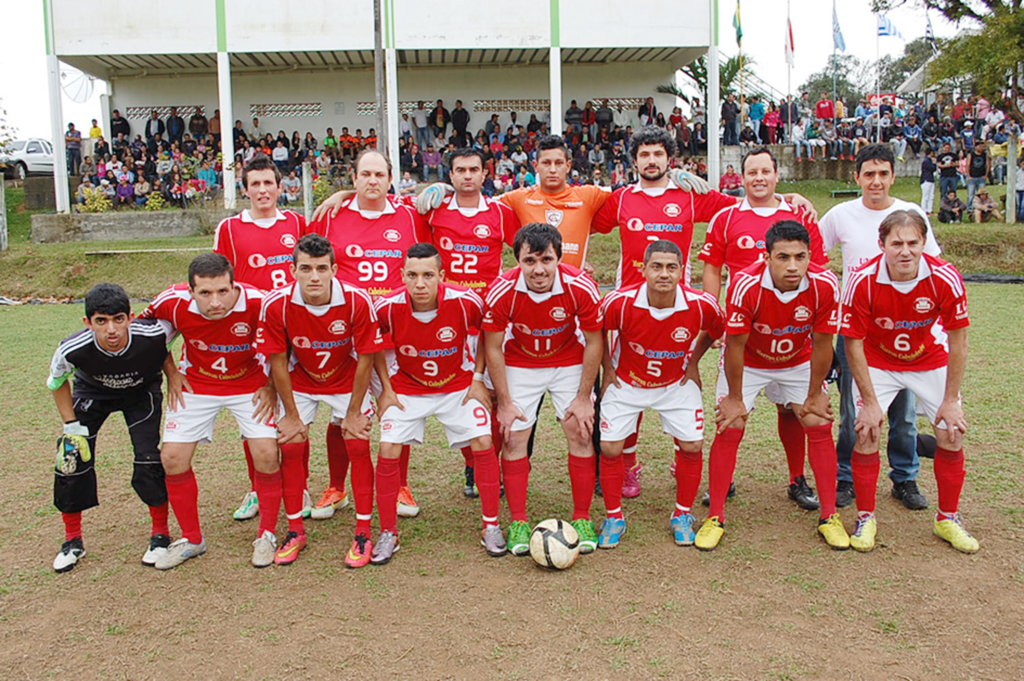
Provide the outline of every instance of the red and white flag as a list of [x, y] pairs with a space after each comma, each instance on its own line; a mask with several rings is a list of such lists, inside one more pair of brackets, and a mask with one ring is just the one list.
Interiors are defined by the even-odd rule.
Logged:
[[791, 22], [787, 16], [786, 44], [785, 45], [785, 60], [791, 68], [794, 64], [794, 53], [795, 51], [794, 47], [793, 34]]

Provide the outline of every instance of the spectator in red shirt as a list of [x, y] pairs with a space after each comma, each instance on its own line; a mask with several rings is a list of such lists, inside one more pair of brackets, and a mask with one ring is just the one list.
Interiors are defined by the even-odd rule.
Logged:
[[820, 100], [815, 104], [815, 115], [820, 120], [834, 120], [835, 116], [835, 109], [832, 101], [828, 99], [827, 93], [822, 92]]
[[726, 173], [720, 178], [720, 190], [722, 194], [733, 196], [745, 196], [745, 192], [742, 186], [743, 179], [735, 170], [733, 165], [728, 165]]

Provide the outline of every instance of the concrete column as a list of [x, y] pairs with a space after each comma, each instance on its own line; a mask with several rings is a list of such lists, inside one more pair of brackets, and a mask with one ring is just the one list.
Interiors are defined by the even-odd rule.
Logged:
[[233, 140], [234, 118], [232, 102], [232, 92], [229, 54], [225, 51], [220, 51], [217, 55], [219, 99], [219, 107], [221, 115], [221, 134], [223, 165], [223, 185], [224, 207], [228, 210], [234, 210], [236, 205], [236, 188], [235, 184], [236, 170], [234, 166], [235, 151]]
[[1017, 150], [1019, 135], [1015, 133], [1011, 133], [1008, 140], [1007, 166], [1006, 183], [1006, 194], [1005, 219], [1007, 224], [1013, 224], [1017, 222], [1016, 217], [1016, 189], [1017, 175], [1020, 171], [1017, 165], [1018, 163]]
[[560, 136], [563, 132], [563, 113], [561, 71], [561, 48], [557, 46], [550, 47], [549, 66], [550, 112], [549, 133]]
[[[399, 140], [400, 136], [399, 127], [400, 113], [399, 106], [396, 37], [394, 27], [395, 17], [394, 0], [385, 0], [384, 29], [386, 125], [386, 131], [378, 130], [378, 140], [386, 140], [386, 153], [392, 165], [392, 184], [397, 195], [398, 191], [398, 182], [401, 174], [400, 168]], [[385, 148], [378, 144], [378, 148]]]
[[58, 212], [66, 213], [70, 211], [70, 203], [66, 153], [64, 138], [65, 130], [63, 120], [59, 64], [59, 60], [56, 54], [53, 24], [53, 13], [52, 0], [43, 0], [47, 62], [47, 79], [50, 110], [51, 131], [54, 160], [55, 205]]
[[709, 31], [710, 37], [707, 62], [708, 88], [706, 106], [707, 110], [708, 168], [708, 180], [712, 187], [717, 188], [721, 172], [719, 132], [721, 100], [720, 85], [720, 73], [718, 43], [718, 5], [717, 0], [709, 0], [710, 22]]

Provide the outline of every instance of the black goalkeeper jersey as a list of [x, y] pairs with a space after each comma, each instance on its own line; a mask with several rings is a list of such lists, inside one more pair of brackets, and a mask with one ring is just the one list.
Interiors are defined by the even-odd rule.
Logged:
[[55, 390], [69, 374], [74, 374], [73, 394], [75, 398], [92, 399], [96, 400], [122, 398], [133, 393], [160, 392], [162, 379], [161, 370], [168, 354], [168, 344], [173, 337], [173, 330], [168, 323], [155, 320], [133, 320], [129, 327], [129, 341], [125, 348], [116, 353], [109, 353], [99, 346], [92, 331], [84, 329], [68, 337], [59, 344], [51, 362], [48, 387]]

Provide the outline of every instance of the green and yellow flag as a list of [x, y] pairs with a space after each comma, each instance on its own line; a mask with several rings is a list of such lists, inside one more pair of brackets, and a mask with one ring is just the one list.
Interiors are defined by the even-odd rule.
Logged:
[[741, 42], [743, 34], [741, 23], [740, 4], [740, 0], [737, 0], [736, 5], [736, 9], [732, 23], [735, 29], [737, 46], [741, 46]]

